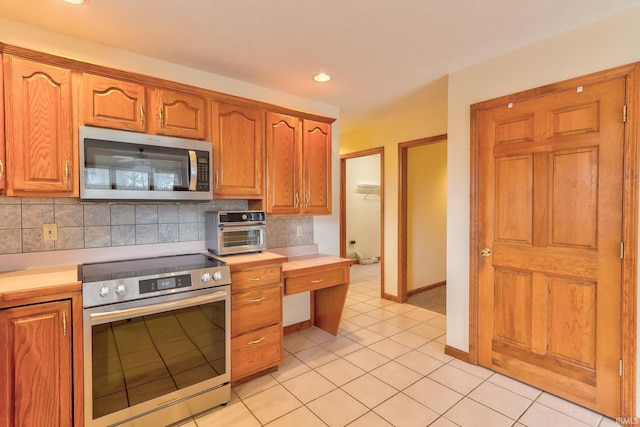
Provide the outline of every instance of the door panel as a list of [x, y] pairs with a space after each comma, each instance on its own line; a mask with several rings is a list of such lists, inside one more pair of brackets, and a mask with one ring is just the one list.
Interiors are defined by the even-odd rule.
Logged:
[[618, 416], [620, 409], [621, 288], [622, 272], [621, 259], [624, 126], [622, 112], [625, 101], [625, 78], [619, 78], [574, 89], [561, 91], [478, 112], [479, 174], [478, 249], [491, 249], [478, 262], [478, 360], [480, 364], [611, 416]]

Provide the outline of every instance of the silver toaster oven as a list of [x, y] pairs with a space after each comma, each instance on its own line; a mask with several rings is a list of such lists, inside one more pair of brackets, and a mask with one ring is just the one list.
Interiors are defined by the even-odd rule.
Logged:
[[217, 255], [225, 255], [258, 252], [262, 251], [266, 249], [266, 215], [264, 211], [253, 211], [213, 211], [205, 213], [205, 234], [207, 250]]

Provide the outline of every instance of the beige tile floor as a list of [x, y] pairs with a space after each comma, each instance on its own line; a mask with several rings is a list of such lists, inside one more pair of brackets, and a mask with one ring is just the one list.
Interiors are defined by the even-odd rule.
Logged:
[[226, 406], [178, 424], [183, 427], [330, 426], [375, 427], [379, 426], [488, 427], [515, 426], [542, 427], [617, 426], [616, 422], [599, 414], [484, 368], [467, 364], [444, 354], [446, 316], [413, 306], [380, 299], [379, 265], [352, 265], [350, 289], [339, 334], [337, 338], [315, 327], [285, 336], [284, 359], [278, 371], [233, 388], [231, 402]]

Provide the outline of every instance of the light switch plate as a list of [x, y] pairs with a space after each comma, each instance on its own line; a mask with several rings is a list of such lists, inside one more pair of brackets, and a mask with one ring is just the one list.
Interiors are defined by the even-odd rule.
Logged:
[[43, 224], [43, 237], [44, 241], [57, 241], [58, 239], [57, 230], [57, 226], [56, 222], [51, 224]]

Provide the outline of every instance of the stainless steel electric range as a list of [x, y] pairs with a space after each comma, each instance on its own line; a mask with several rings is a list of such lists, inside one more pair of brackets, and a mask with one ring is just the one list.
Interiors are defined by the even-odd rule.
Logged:
[[85, 264], [79, 267], [79, 278], [83, 283], [83, 312], [85, 423], [86, 427], [122, 425], [133, 426], [167, 425], [230, 401], [230, 271], [226, 264], [203, 254], [190, 254], [163, 257]]

